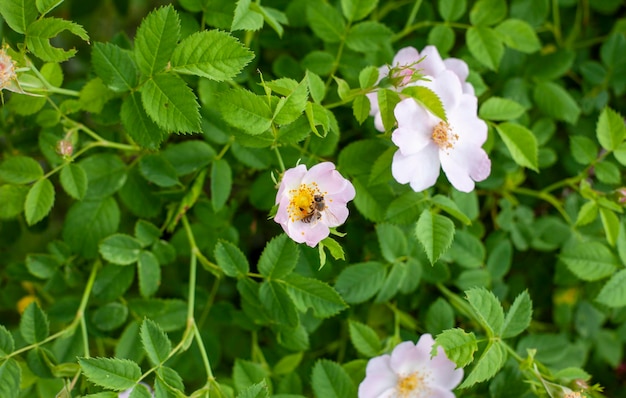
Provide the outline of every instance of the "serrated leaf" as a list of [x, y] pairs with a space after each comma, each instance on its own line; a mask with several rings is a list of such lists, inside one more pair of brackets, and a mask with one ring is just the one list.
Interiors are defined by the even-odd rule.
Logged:
[[383, 264], [376, 262], [366, 262], [351, 265], [342, 270], [338, 277], [334, 288], [339, 292], [346, 301], [351, 304], [357, 304], [366, 301], [375, 295], [381, 287], [384, 281], [386, 272]]
[[418, 240], [424, 249], [431, 264], [435, 263], [443, 253], [447, 251], [451, 245], [454, 237], [455, 231], [454, 223], [448, 218], [438, 214], [434, 214], [428, 209], [423, 211], [416, 225], [415, 233]]
[[603, 207], [599, 207], [600, 215], [605, 234], [607, 241], [611, 246], [615, 246], [620, 226], [620, 221], [617, 215], [613, 211]]
[[269, 398], [269, 390], [264, 378], [261, 382], [251, 385], [242, 390], [237, 396], [237, 398]]
[[242, 130], [248, 134], [253, 135], [258, 135], [263, 133], [270, 128], [272, 121], [272, 113], [264, 97], [259, 96], [247, 90], [240, 88], [224, 91], [219, 97], [218, 105], [225, 121], [231, 125]]
[[507, 19], [495, 28], [496, 32], [502, 35], [504, 43], [509, 47], [524, 53], [532, 53], [539, 50], [541, 48], [541, 44], [535, 31], [528, 22], [518, 19]]
[[0, 396], [8, 398], [18, 398], [20, 394], [21, 374], [21, 368], [15, 360], [11, 358], [3, 362], [0, 366]]
[[219, 241], [216, 245], [214, 253], [217, 263], [227, 276], [240, 278], [241, 277], [245, 277], [249, 270], [249, 264], [247, 259], [243, 253], [238, 247], [227, 241]]
[[479, 111], [479, 117], [483, 119], [500, 121], [518, 119], [525, 111], [524, 107], [519, 103], [510, 99], [497, 97], [491, 97], [481, 105]]
[[0, 1], [0, 13], [9, 27], [18, 33], [24, 34], [31, 23], [35, 21], [38, 15], [35, 0], [7, 0], [3, 1]]
[[592, 201], [584, 203], [581, 207], [578, 213], [577, 218], [575, 224], [577, 226], [583, 226], [588, 224], [592, 222], [597, 218], [598, 214], [598, 207], [596, 203]]
[[310, 1], [307, 5], [306, 14], [311, 28], [316, 36], [328, 43], [335, 43], [341, 41], [345, 33], [346, 27], [345, 22], [342, 17], [336, 9], [328, 3], [319, 1]]
[[130, 52], [110, 43], [103, 43], [95, 42], [92, 48], [92, 62], [94, 69], [105, 85], [114, 92], [124, 92], [132, 89], [138, 84], [138, 70], [134, 60], [133, 60]]
[[490, 337], [500, 336], [501, 335], [504, 323], [504, 311], [499, 301], [493, 293], [483, 288], [474, 288], [465, 292], [467, 300], [474, 311], [481, 325], [488, 333]]
[[310, 93], [311, 97], [315, 103], [321, 103], [325, 97], [326, 93], [326, 88], [324, 82], [319, 75], [307, 70], [305, 78], [306, 78]]
[[471, 54], [481, 63], [493, 71], [497, 70], [504, 53], [504, 48], [500, 36], [491, 28], [484, 26], [471, 26], [466, 33], [466, 41]]
[[514, 301], [506, 315], [504, 322], [502, 334], [502, 338], [509, 338], [514, 337], [526, 330], [530, 324], [532, 317], [532, 302], [527, 291], [524, 291], [516, 297]]
[[560, 258], [567, 266], [569, 270], [579, 278], [586, 281], [593, 281], [602, 279], [613, 274], [617, 268], [619, 263], [609, 248], [599, 242], [585, 242], [585, 244], [574, 245], [566, 248], [561, 252]]
[[195, 94], [180, 77], [174, 74], [166, 73], [154, 76], [145, 83], [141, 90], [141, 94], [142, 102], [146, 112], [155, 123], [161, 128], [167, 131], [172, 131], [186, 133], [198, 132], [201, 130], [200, 125], [200, 119], [199, 106]]
[[239, 42], [236, 38], [225, 32], [212, 30], [197, 32], [187, 37], [178, 44], [172, 55], [171, 64], [173, 71], [183, 74], [190, 74], [207, 78], [217, 81], [222, 81], [234, 78], [254, 57], [253, 53]]
[[133, 361], [124, 359], [112, 358], [79, 358], [78, 361], [83, 374], [93, 383], [100, 386], [116, 391], [121, 391], [133, 387], [141, 376], [141, 368]]
[[15, 348], [14, 340], [12, 334], [2, 325], [0, 325], [0, 355], [5, 356], [13, 352]]
[[25, 201], [24, 206], [25, 218], [29, 226], [35, 224], [44, 218], [51, 210], [55, 200], [55, 193], [53, 184], [47, 179], [43, 179], [38, 181], [32, 186], [27, 195]]
[[65, 0], [36, 0], [36, 6], [38, 11], [43, 15], [47, 14], [50, 11], [62, 3]]
[[571, 124], [576, 124], [581, 111], [579, 106], [570, 93], [560, 86], [553, 82], [547, 81], [542, 81], [535, 85], [533, 93], [533, 97], [538, 109], [542, 111], [546, 115], [552, 117], [557, 120], [565, 121]]
[[378, 104], [381, 115], [382, 120], [385, 131], [390, 131], [396, 126], [396, 121], [394, 111], [396, 105], [400, 102], [400, 98], [398, 93], [389, 89], [379, 89], [377, 92], [377, 96]]
[[66, 192], [75, 199], [79, 200], [83, 199], [87, 190], [87, 185], [88, 183], [86, 174], [82, 167], [78, 164], [70, 163], [65, 166], [61, 171], [60, 176], [60, 182]]
[[50, 40], [63, 31], [68, 31], [86, 41], [89, 41], [89, 36], [82, 26], [70, 21], [57, 18], [42, 18], [28, 25], [26, 33], [26, 44], [33, 54], [46, 62], [63, 62], [77, 54], [75, 49], [65, 50], [51, 45]]
[[446, 113], [440, 98], [429, 88], [421, 86], [411, 86], [402, 90], [402, 94], [406, 95], [414, 99], [417, 103], [421, 105], [438, 118], [443, 121], [447, 121]]
[[171, 350], [171, 343], [168, 337], [158, 324], [149, 319], [144, 319], [141, 326], [140, 335], [143, 346], [151, 363], [156, 366], [163, 364], [167, 360]]
[[376, 233], [381, 251], [382, 255], [388, 262], [392, 263], [396, 261], [400, 258], [408, 255], [408, 244], [404, 232], [397, 226], [390, 224], [378, 224], [376, 227]]
[[123, 99], [120, 116], [126, 132], [138, 145], [148, 149], [157, 149], [162, 142], [167, 138], [168, 133], [157, 125], [148, 115], [145, 110], [141, 100], [141, 94], [135, 91]]
[[507, 357], [505, 349], [499, 342], [489, 344], [481, 356], [476, 362], [475, 366], [459, 387], [461, 389], [469, 387], [477, 383], [490, 379], [501, 369], [505, 362]]
[[141, 243], [134, 238], [128, 235], [119, 233], [109, 236], [100, 243], [99, 248], [100, 253], [104, 259], [112, 263], [120, 265], [126, 265], [134, 263], [138, 260], [141, 249]]
[[622, 269], [613, 275], [611, 277], [602, 288], [596, 299], [599, 302], [611, 308], [617, 308], [626, 306], [626, 270]]
[[604, 149], [611, 150], [615, 150], [620, 146], [626, 137], [626, 126], [623, 117], [617, 112], [607, 107], [602, 112], [598, 120], [596, 131], [597, 138]]
[[173, 6], [169, 5], [160, 8], [152, 12], [145, 17], [137, 30], [135, 37], [135, 46], [134, 53], [136, 62], [139, 69], [145, 76], [152, 76], [165, 68], [170, 59], [178, 41], [180, 32], [180, 20]]
[[472, 362], [474, 358], [474, 354], [478, 349], [476, 337], [472, 332], [468, 333], [459, 328], [445, 330], [436, 337], [436, 345], [443, 347], [447, 357], [454, 362], [458, 368], [463, 368]]
[[24, 209], [24, 202], [29, 189], [28, 186], [5, 184], [0, 186], [0, 203], [3, 203], [0, 207], [0, 219], [10, 219], [18, 216]]
[[251, 9], [251, 0], [238, 0], [234, 13], [231, 27], [231, 31], [239, 30], [254, 31], [260, 30], [263, 26], [264, 20], [261, 14]]
[[350, 320], [349, 323], [349, 332], [351, 341], [358, 352], [367, 357], [375, 357], [380, 353], [382, 346], [380, 339], [374, 330], [370, 327], [362, 323]]
[[37, 180], [43, 176], [43, 170], [40, 164], [32, 158], [25, 156], [16, 156], [14, 157], [9, 157], [0, 164], [0, 179], [7, 183], [18, 184], [27, 184]]
[[263, 381], [267, 377], [269, 377], [267, 370], [263, 368], [260, 364], [238, 358], [236, 358], [233, 370], [233, 377], [234, 385], [238, 391], [242, 391], [250, 386]]
[[112, 234], [117, 230], [120, 219], [120, 211], [115, 200], [111, 196], [101, 200], [78, 202], [71, 207], [66, 216], [63, 231], [63, 238], [70, 246], [74, 252], [78, 253], [87, 258], [95, 258], [98, 252], [98, 244], [100, 240]]
[[25, 342], [29, 344], [33, 344], [41, 342], [48, 337], [49, 331], [49, 323], [46, 314], [44, 313], [36, 302], [32, 302], [23, 312], [19, 327], [20, 332]]
[[585, 136], [580, 136], [570, 136], [570, 146], [572, 155], [577, 162], [584, 165], [588, 165], [592, 163], [596, 158], [598, 154], [598, 146], [596, 142]]
[[292, 298], [297, 308], [302, 312], [306, 312], [310, 307], [317, 318], [327, 318], [337, 314], [348, 307], [339, 294], [331, 287], [327, 284], [319, 280], [302, 276], [298, 274], [292, 273], [285, 278], [284, 281], [288, 292]]
[[293, 122], [302, 115], [307, 104], [308, 92], [308, 86], [306, 77], [285, 97], [280, 99], [274, 112], [273, 118], [274, 122], [280, 125], [286, 125]]
[[435, 195], [431, 200], [434, 205], [452, 216], [461, 222], [466, 225], [471, 225], [471, 219], [459, 209], [458, 205], [451, 199], [445, 196], [441, 195]]
[[461, 230], [456, 233], [453, 242], [448, 253], [456, 263], [462, 267], [473, 269], [480, 268], [484, 265], [486, 251], [484, 246], [480, 239], [465, 230]]
[[299, 251], [295, 243], [285, 234], [282, 234], [277, 237], [273, 238], [266, 246], [259, 259], [258, 266], [259, 272], [265, 277], [269, 279], [279, 279], [288, 275], [292, 272], [296, 265], [298, 258]]
[[356, 389], [354, 384], [345, 370], [338, 364], [329, 360], [323, 359], [316, 362], [313, 368], [311, 378], [311, 385], [316, 398], [344, 398], [356, 396]]
[[137, 266], [137, 273], [139, 281], [139, 288], [140, 294], [144, 297], [150, 297], [157, 291], [161, 283], [161, 270], [159, 262], [156, 256], [152, 252], [146, 251], [141, 251], [138, 257]]
[[529, 168], [538, 172], [538, 146], [537, 141], [533, 133], [525, 127], [514, 123], [507, 122], [496, 126], [499, 135], [507, 147], [514, 161], [521, 166]]
[[355, 98], [352, 105], [353, 113], [356, 120], [361, 124], [368, 118], [371, 109], [371, 105], [369, 100], [364, 94]]
[[293, 328], [299, 324], [299, 319], [295, 304], [282, 285], [282, 284], [270, 280], [262, 283], [259, 289], [259, 298], [261, 303], [274, 322], [283, 325]]

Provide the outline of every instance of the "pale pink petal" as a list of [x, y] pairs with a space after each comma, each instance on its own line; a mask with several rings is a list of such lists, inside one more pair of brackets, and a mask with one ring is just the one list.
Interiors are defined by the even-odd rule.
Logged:
[[455, 394], [451, 391], [436, 387], [430, 387], [429, 392], [428, 398], [455, 398]]
[[[441, 155], [440, 159], [441, 161], [441, 166], [446, 176], [452, 185], [458, 190], [462, 192], [469, 192], [473, 190], [475, 186], [474, 181], [469, 177], [469, 170], [470, 164], [463, 162], [458, 156], [452, 156], [449, 152]], [[457, 155], [459, 151], [456, 151]]]
[[413, 47], [405, 47], [397, 52], [393, 59], [392, 66], [409, 66], [414, 64], [420, 59], [420, 55], [418, 51]]
[[382, 120], [382, 116], [380, 112], [378, 112], [375, 116], [374, 121], [374, 125], [375, 127], [378, 131], [383, 132], [385, 131], [384, 125]]
[[432, 142], [432, 132], [438, 121], [434, 116], [416, 103], [413, 99], [409, 98], [402, 101], [397, 105], [394, 111], [399, 127], [392, 133], [392, 140], [400, 149], [403, 155], [409, 155], [419, 152]]
[[490, 175], [491, 167], [491, 162], [486, 152], [480, 147], [480, 151], [476, 153], [470, 169], [470, 176], [474, 181], [479, 182], [485, 180]]
[[306, 243], [309, 247], [314, 247], [322, 240], [329, 236], [330, 231], [326, 224], [317, 220], [313, 220], [309, 223], [305, 223], [301, 221], [291, 222], [287, 223], [288, 233], [289, 237], [298, 243]]
[[468, 82], [464, 82], [463, 84], [462, 82], [463, 92], [463, 93], [468, 94], [474, 96], [475, 94], [475, 90], [472, 84]]
[[456, 364], [452, 361], [448, 359], [442, 347], [438, 347], [438, 354], [431, 359], [431, 365], [429, 368], [433, 377], [432, 381], [432, 385], [448, 390], [454, 389], [462, 380], [464, 372], [462, 368], [456, 369]]
[[384, 355], [370, 359], [366, 368], [366, 378], [360, 383], [358, 393], [359, 398], [378, 398], [380, 397], [389, 390], [394, 390], [397, 383], [397, 376], [391, 369], [389, 365], [390, 357], [389, 355]]
[[323, 210], [321, 215], [320, 222], [324, 222], [327, 226], [331, 228], [336, 227], [343, 224], [346, 220], [349, 214], [349, 211], [345, 203], [327, 203], [327, 209]]
[[286, 223], [289, 221], [289, 217], [288, 210], [290, 199], [288, 196], [281, 196], [280, 199], [279, 206], [276, 214], [274, 218], [275, 222], [279, 223], [281, 224]]
[[408, 375], [423, 368], [425, 364], [429, 362], [430, 358], [430, 353], [416, 346], [413, 342], [408, 341], [399, 344], [392, 350], [390, 365], [394, 372], [401, 376]]
[[423, 74], [434, 76], [440, 75], [439, 73], [443, 72], [446, 68], [436, 47], [431, 45], [424, 47], [421, 53], [421, 56], [426, 58], [419, 64], [419, 68], [423, 69]]
[[378, 103], [378, 93], [376, 92], [372, 92], [365, 94], [368, 99], [370, 103], [370, 111], [369, 115], [371, 116], [375, 116], [375, 115], [380, 113], [380, 111]]
[[400, 183], [410, 183], [411, 188], [416, 192], [420, 192], [431, 187], [435, 184], [440, 173], [440, 163], [438, 155], [438, 149], [434, 143], [415, 155], [404, 156], [398, 150], [394, 155], [392, 162], [392, 176]]
[[437, 94], [441, 100], [445, 110], [447, 111], [456, 108], [462, 94], [462, 86], [456, 75], [452, 71], [444, 70], [429, 81], [420, 81], [419, 85], [429, 88]]
[[275, 203], [279, 203], [281, 197], [287, 194], [292, 189], [296, 189], [301, 183], [302, 178], [303, 178], [307, 171], [306, 165], [299, 165], [295, 167], [287, 170], [283, 174], [277, 195]]
[[465, 82], [469, 74], [469, 68], [466, 62], [460, 59], [454, 58], [449, 58], [445, 60], [444, 59], [443, 63], [446, 69], [453, 71], [458, 77], [461, 82]]

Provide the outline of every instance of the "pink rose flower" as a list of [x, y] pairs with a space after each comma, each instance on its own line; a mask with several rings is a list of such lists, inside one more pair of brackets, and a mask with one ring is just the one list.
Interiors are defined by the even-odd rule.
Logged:
[[402, 100], [393, 111], [398, 122], [398, 128], [392, 132], [392, 141], [400, 148], [394, 155], [392, 166], [392, 174], [399, 183], [410, 183], [411, 188], [418, 192], [426, 189], [434, 185], [439, 175], [441, 166], [451, 184], [459, 191], [469, 192], [474, 189], [476, 181], [482, 181], [489, 176], [491, 169], [491, 162], [482, 146], [487, 138], [487, 124], [477, 116], [477, 98], [473, 95], [465, 93], [462, 85], [456, 74], [449, 70], [444, 70], [431, 81], [419, 81], [419, 85], [430, 88], [441, 99], [448, 120], [445, 122], [428, 111], [411, 98]]
[[15, 87], [15, 82], [17, 78], [15, 68], [15, 63], [11, 57], [9, 56], [4, 48], [0, 48], [0, 90], [5, 89], [5, 88], [12, 91], [16, 91]]
[[347, 202], [355, 198], [355, 190], [352, 184], [337, 171], [334, 164], [330, 162], [325, 162], [313, 166], [308, 172], [305, 165], [299, 165], [284, 172], [275, 201], [279, 207], [274, 220], [279, 223], [290, 238], [299, 243], [305, 243], [312, 248], [329, 235], [329, 228], [336, 227], [344, 223], [348, 216]]
[[[469, 74], [469, 69], [466, 63], [462, 60], [454, 58], [442, 59], [435, 46], [430, 45], [425, 47], [420, 54], [414, 47], [407, 47], [398, 51], [393, 60], [391, 65], [385, 65], [379, 68], [379, 82], [386, 77], [390, 77], [393, 84], [392, 88], [399, 92], [406, 87], [418, 84], [419, 80], [413, 76], [416, 71], [430, 79], [434, 78], [444, 71], [448, 70], [453, 72], [461, 84], [463, 92], [474, 96], [474, 90], [472, 85], [466, 81]], [[377, 92], [373, 92], [366, 95], [370, 101], [370, 116], [374, 116], [375, 127], [380, 131], [384, 131], [381, 114], [378, 104], [378, 96]]]
[[358, 387], [358, 398], [424, 398], [428, 397], [439, 398], [451, 398], [456, 397], [452, 391], [460, 382], [463, 377], [463, 369], [456, 369], [455, 363], [448, 359], [442, 347], [437, 347], [437, 354], [431, 358], [431, 351], [435, 341], [430, 334], [423, 334], [416, 344], [409, 341], [401, 343], [395, 347], [392, 353], [373, 358], [368, 362], [365, 378]]

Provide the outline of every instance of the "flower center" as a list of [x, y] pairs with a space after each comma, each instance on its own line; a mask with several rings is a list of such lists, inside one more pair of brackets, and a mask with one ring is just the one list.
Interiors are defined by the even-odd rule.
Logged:
[[289, 191], [289, 195], [291, 198], [288, 208], [289, 217], [291, 222], [299, 221], [310, 215], [314, 210], [315, 195], [321, 195], [319, 188], [315, 182], [310, 184], [302, 184], [297, 188]]
[[[400, 398], [410, 398], [420, 396], [426, 391], [426, 387], [424, 375], [416, 372], [406, 376], [400, 378], [397, 385], [397, 388]], [[420, 393], [420, 395], [415, 395], [416, 393]]]
[[451, 126], [447, 122], [441, 121], [433, 128], [432, 137], [433, 141], [442, 149], [446, 150], [454, 148], [454, 144], [459, 138], [457, 134], [453, 133]]

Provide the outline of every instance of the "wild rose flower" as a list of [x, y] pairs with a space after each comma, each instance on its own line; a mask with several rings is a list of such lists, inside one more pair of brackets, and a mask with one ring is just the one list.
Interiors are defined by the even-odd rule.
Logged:
[[15, 64], [12, 58], [9, 56], [3, 47], [0, 51], [0, 91], [6, 88], [10, 90], [15, 91], [13, 87], [15, 82], [17, 78], [15, 70]]
[[487, 124], [477, 116], [477, 98], [473, 95], [464, 93], [462, 84], [455, 73], [449, 70], [444, 70], [431, 81], [422, 81], [418, 84], [430, 88], [441, 99], [447, 118], [447, 123], [431, 113], [411, 98], [402, 100], [393, 111], [399, 126], [392, 134], [392, 141], [400, 148], [394, 155], [392, 166], [392, 174], [399, 183], [410, 183], [411, 188], [418, 192], [426, 189], [434, 185], [439, 175], [439, 169], [442, 168], [451, 184], [459, 191], [469, 192], [474, 189], [476, 181], [482, 181], [489, 176], [491, 169], [491, 162], [482, 146], [487, 138]]
[[423, 334], [416, 345], [410, 341], [401, 343], [395, 347], [392, 353], [373, 358], [368, 362], [365, 379], [359, 384], [358, 398], [425, 398], [429, 397], [444, 398], [451, 398], [456, 397], [452, 391], [460, 382], [463, 377], [463, 369], [456, 369], [455, 363], [448, 359], [442, 347], [437, 347], [437, 354], [431, 358], [431, 351], [435, 341], [430, 334]]
[[348, 216], [347, 202], [351, 201], [355, 196], [355, 190], [352, 184], [337, 171], [334, 164], [330, 162], [323, 162], [312, 167], [307, 171], [306, 165], [299, 165], [284, 172], [275, 201], [279, 207], [274, 220], [279, 223], [290, 238], [299, 243], [305, 243], [312, 248], [329, 235], [329, 228], [336, 227], [344, 223]]
[[[406, 47], [398, 51], [393, 60], [391, 65], [386, 65], [379, 68], [379, 78], [377, 83], [381, 81], [383, 78], [388, 77], [392, 85], [392, 89], [399, 92], [406, 87], [416, 85], [420, 80], [421, 75], [426, 75], [427, 78], [431, 79], [446, 70], [452, 71], [461, 84], [464, 93], [474, 95], [474, 90], [472, 85], [466, 81], [469, 73], [469, 69], [467, 65], [463, 60], [452, 58], [442, 59], [436, 47], [431, 45], [424, 48], [420, 54], [414, 47]], [[378, 104], [378, 96], [377, 92], [373, 92], [366, 95], [370, 101], [370, 116], [374, 116], [375, 127], [380, 131], [384, 131], [381, 114]]]

